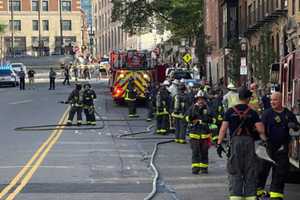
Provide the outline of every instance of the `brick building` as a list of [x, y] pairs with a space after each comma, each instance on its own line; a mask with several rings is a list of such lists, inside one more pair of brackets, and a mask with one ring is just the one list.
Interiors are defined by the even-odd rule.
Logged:
[[[61, 46], [60, 17], [59, 0], [0, 0], [0, 21], [8, 26], [4, 36], [4, 43], [6, 54], [24, 54], [35, 55], [41, 49], [42, 53], [46, 55], [60, 52]], [[81, 37], [82, 19], [80, 8], [80, 0], [61, 0], [61, 11], [63, 43], [62, 47], [66, 53], [70, 52], [72, 44], [77, 43], [77, 45], [81, 45], [82, 35]]]

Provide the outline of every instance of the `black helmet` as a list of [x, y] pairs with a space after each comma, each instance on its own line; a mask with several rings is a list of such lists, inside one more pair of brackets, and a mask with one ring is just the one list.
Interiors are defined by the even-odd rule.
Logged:
[[80, 83], [76, 83], [76, 85], [75, 85], [77, 90], [81, 90], [82, 89], [82, 85]]

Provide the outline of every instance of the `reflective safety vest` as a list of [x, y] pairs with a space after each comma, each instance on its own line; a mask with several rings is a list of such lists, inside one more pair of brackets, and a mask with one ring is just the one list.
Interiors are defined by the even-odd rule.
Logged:
[[261, 111], [260, 102], [259, 98], [258, 97], [254, 92], [253, 94], [248, 105], [254, 110], [257, 111]]
[[233, 93], [229, 95], [228, 94], [227, 100], [227, 104], [228, 108], [230, 108], [238, 104], [239, 104], [239, 98], [237, 93]]
[[129, 89], [126, 90], [125, 99], [127, 101], [136, 101], [136, 92], [133, 90], [127, 90]]

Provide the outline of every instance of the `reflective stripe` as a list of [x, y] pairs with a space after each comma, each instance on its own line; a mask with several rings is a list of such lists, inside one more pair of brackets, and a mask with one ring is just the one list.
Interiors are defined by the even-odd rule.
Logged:
[[189, 121], [189, 116], [186, 116], [185, 119], [188, 123]]
[[191, 133], [190, 132], [189, 137], [193, 139], [198, 139], [198, 140], [202, 137], [200, 135]]
[[218, 115], [218, 119], [219, 121], [223, 121], [223, 119], [222, 115]]
[[183, 139], [179, 139], [179, 143], [183, 144], [187, 142]]
[[192, 163], [192, 168], [196, 167], [200, 168], [200, 163]]
[[218, 126], [214, 124], [211, 124], [209, 127], [210, 130], [218, 129]]
[[240, 196], [230, 196], [229, 199], [232, 200], [244, 200], [244, 197]]
[[208, 168], [208, 164], [204, 163], [199, 163], [199, 167], [202, 168]]
[[257, 189], [256, 195], [259, 196], [265, 195], [267, 192], [263, 189]]
[[270, 192], [270, 198], [284, 198], [284, 195], [281, 193], [274, 192]]
[[189, 137], [193, 139], [199, 139], [197, 140], [202, 139], [206, 139], [210, 138], [210, 134], [199, 134], [191, 133], [190, 132]]
[[244, 200], [256, 200], [256, 196], [247, 196], [249, 197], [244, 197]]
[[178, 141], [179, 143], [179, 139], [178, 139], [173, 140], [177, 143]]
[[213, 142], [214, 140], [218, 140], [218, 136], [213, 136], [215, 137], [212, 137]]
[[172, 117], [182, 119], [184, 119], [184, 115], [182, 114], [178, 114], [172, 113]]
[[161, 129], [160, 132], [163, 133], [167, 132], [167, 130], [165, 129]]

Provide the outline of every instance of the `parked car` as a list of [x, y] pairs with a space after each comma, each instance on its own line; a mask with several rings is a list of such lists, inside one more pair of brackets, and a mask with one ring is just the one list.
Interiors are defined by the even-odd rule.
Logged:
[[18, 79], [16, 74], [10, 65], [4, 65], [0, 66], [0, 85], [10, 85], [14, 87], [18, 85], [19, 84]]
[[25, 73], [26, 74], [27, 74], [27, 70], [26, 66], [22, 63], [12, 63], [11, 66], [15, 73], [18, 75], [22, 68]]

